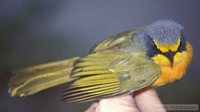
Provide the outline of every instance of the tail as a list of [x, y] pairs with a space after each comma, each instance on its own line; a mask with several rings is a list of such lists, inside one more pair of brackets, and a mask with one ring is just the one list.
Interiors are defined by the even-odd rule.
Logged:
[[31, 95], [38, 92], [55, 86], [63, 84], [72, 80], [69, 76], [70, 73], [73, 68], [74, 62], [80, 58], [77, 57], [75, 57], [70, 59], [59, 61], [46, 64], [39, 65], [18, 70], [14, 71], [14, 74], [16, 74], [12, 77], [11, 78], [8, 85], [9, 87], [9, 92], [11, 97], [18, 96], [22, 97], [25, 96]]

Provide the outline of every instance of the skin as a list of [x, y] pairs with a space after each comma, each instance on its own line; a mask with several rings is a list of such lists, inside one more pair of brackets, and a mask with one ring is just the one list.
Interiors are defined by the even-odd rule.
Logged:
[[[133, 95], [131, 94], [120, 96], [110, 98], [106, 99], [103, 99], [98, 102], [93, 103], [85, 112], [166, 112], [163, 105], [160, 100], [155, 90], [151, 88], [147, 88], [143, 90], [138, 92]], [[153, 108], [154, 107], [156, 108]]]

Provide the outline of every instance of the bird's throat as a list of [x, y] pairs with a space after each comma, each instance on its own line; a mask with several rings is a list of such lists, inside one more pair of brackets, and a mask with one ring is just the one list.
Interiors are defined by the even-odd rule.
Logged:
[[164, 85], [168, 83], [170, 83], [180, 79], [185, 73], [188, 66], [191, 61], [193, 53], [192, 48], [192, 47], [187, 41], [186, 47], [186, 51], [180, 52], [182, 53], [177, 53], [174, 57], [174, 61], [173, 65], [171, 65], [169, 60], [168, 59], [161, 56], [154, 57], [153, 59], [156, 63], [160, 65], [161, 71], [160, 77], [151, 85], [155, 87], [156, 87]]

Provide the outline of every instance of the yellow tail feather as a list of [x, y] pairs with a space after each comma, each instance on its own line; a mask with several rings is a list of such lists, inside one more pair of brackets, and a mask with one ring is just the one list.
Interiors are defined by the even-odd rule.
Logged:
[[38, 92], [55, 86], [63, 84], [72, 80], [69, 76], [70, 73], [73, 68], [74, 62], [80, 58], [77, 57], [75, 57], [70, 59], [59, 61], [46, 64], [39, 65], [18, 70], [14, 71], [14, 73], [15, 75], [11, 78], [8, 87], [9, 85], [9, 90], [10, 96], [14, 97], [15, 96], [19, 96], [21, 97], [31, 95]]

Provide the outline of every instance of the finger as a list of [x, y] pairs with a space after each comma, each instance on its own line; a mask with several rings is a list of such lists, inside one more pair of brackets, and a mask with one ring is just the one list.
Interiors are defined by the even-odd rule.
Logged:
[[134, 93], [134, 98], [137, 105], [141, 112], [166, 112], [166, 110], [165, 110], [163, 105], [160, 100], [155, 90], [150, 88], [146, 88], [148, 89], [145, 89], [135, 94]]
[[96, 111], [94, 112], [139, 112], [135, 103], [132, 96], [130, 95], [122, 95], [124, 96], [120, 96], [104, 99], [100, 100], [99, 105], [96, 107]]
[[99, 103], [94, 103], [84, 112], [95, 112], [96, 108], [98, 104]]

